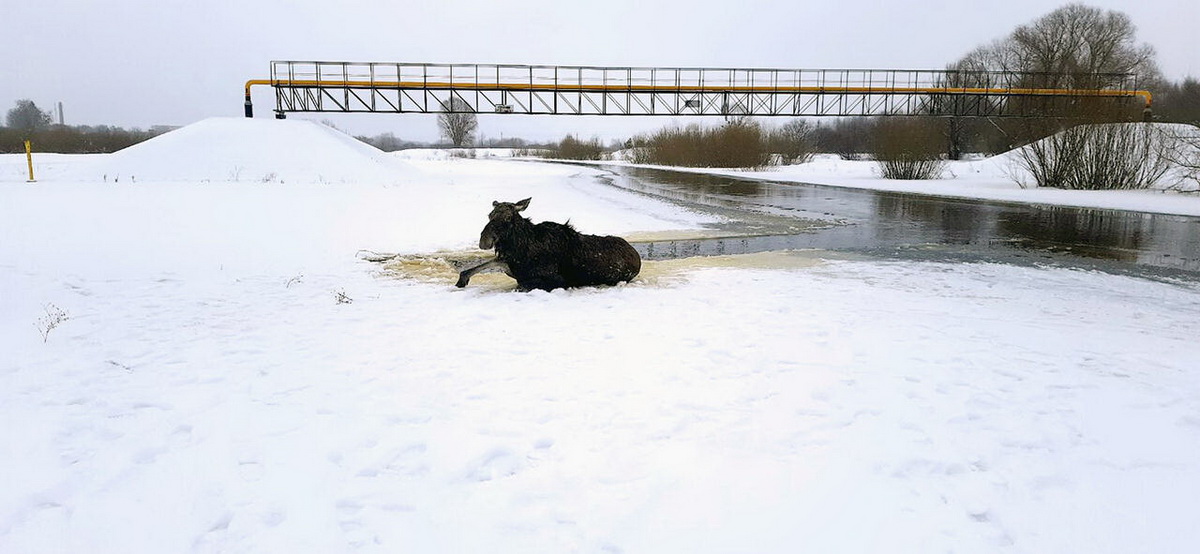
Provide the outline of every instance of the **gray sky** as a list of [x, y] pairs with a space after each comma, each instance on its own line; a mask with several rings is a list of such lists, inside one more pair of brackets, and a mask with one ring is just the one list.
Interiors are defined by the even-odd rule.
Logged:
[[[0, 106], [6, 111], [19, 98], [30, 98], [45, 110], [62, 101], [68, 124], [109, 124], [125, 126], [183, 125], [211, 116], [241, 116], [243, 82], [269, 76], [269, 60], [297, 60], [653, 66], [828, 68], [940, 68], [975, 47], [1001, 37], [1065, 3], [1028, 0], [977, 2], [935, 0], [731, 1], [656, 2], [649, 0], [611, 0], [593, 3], [567, 0], [475, 1], [304, 0], [282, 1], [225, 0], [3, 0], [5, 56], [0, 63]], [[1193, 0], [1087, 1], [1088, 5], [1127, 12], [1139, 29], [1138, 39], [1155, 46], [1164, 75], [1172, 79], [1200, 75], [1200, 3]], [[568, 131], [608, 139], [662, 127], [670, 118], [569, 117], [484, 115], [479, 129], [487, 137], [559, 138]], [[389, 131], [405, 139], [431, 140], [437, 137], [432, 116], [371, 114], [334, 116], [319, 113], [305, 117], [330, 120], [356, 135]], [[254, 96], [259, 117], [269, 117], [274, 99], [266, 88]]]

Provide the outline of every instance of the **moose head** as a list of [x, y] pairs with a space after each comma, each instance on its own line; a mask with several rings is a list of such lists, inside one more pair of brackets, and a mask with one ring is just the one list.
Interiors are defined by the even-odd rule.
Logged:
[[506, 228], [517, 218], [521, 217], [519, 213], [527, 208], [532, 198], [527, 198], [515, 203], [493, 201], [493, 209], [489, 214], [489, 222], [484, 228], [480, 235], [479, 247], [485, 251], [494, 247], [500, 235], [502, 229]]

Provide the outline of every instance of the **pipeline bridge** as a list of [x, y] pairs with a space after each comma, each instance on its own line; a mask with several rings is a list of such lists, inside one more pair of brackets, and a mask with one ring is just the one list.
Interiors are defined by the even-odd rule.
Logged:
[[1085, 105], [1115, 110], [1129, 119], [1150, 118], [1151, 93], [1138, 89], [1136, 75], [1125, 73], [1068, 74], [986, 71], [875, 69], [768, 69], [622, 67], [302, 61], [272, 61], [270, 78], [249, 80], [245, 85], [245, 116], [253, 117], [252, 86], [269, 86], [274, 89], [276, 118], [284, 118], [288, 112], [388, 113], [484, 113], [542, 115], [673, 116], [897, 116], [984, 117], [1069, 117]]

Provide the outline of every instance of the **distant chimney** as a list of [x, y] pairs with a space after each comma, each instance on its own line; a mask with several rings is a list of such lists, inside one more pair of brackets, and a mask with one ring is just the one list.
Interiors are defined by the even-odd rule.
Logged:
[[57, 103], [58, 121], [58, 125], [64, 125], [63, 106], [61, 101]]

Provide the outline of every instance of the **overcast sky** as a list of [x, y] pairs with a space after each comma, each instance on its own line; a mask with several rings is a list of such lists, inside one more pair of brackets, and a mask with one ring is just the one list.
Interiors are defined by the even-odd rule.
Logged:
[[[466, 1], [325, 0], [261, 1], [247, 0], [1, 0], [5, 55], [0, 62], [0, 105], [6, 112], [17, 99], [30, 98], [45, 110], [62, 101], [67, 124], [109, 124], [125, 126], [184, 125], [211, 116], [241, 116], [245, 80], [268, 77], [270, 60], [306, 60], [542, 64], [673, 67], [678, 66], [815, 68], [939, 68], [977, 46], [992, 41], [1058, 7], [1064, 2], [1013, 0], [982, 2], [930, 0], [737, 1], [658, 2], [651, 0], [574, 1], [570, 0]], [[1088, 5], [1127, 12], [1139, 29], [1138, 39], [1155, 46], [1164, 75], [1172, 79], [1200, 75], [1200, 3], [1195, 0], [1087, 1]], [[480, 117], [480, 132], [489, 137], [559, 138], [568, 131], [610, 139], [669, 124], [670, 118], [563, 117], [486, 115]], [[332, 116], [316, 114], [357, 135], [389, 131], [406, 140], [436, 139], [436, 125], [431, 116], [382, 114]], [[274, 97], [264, 88], [254, 96], [259, 117], [270, 117]]]

